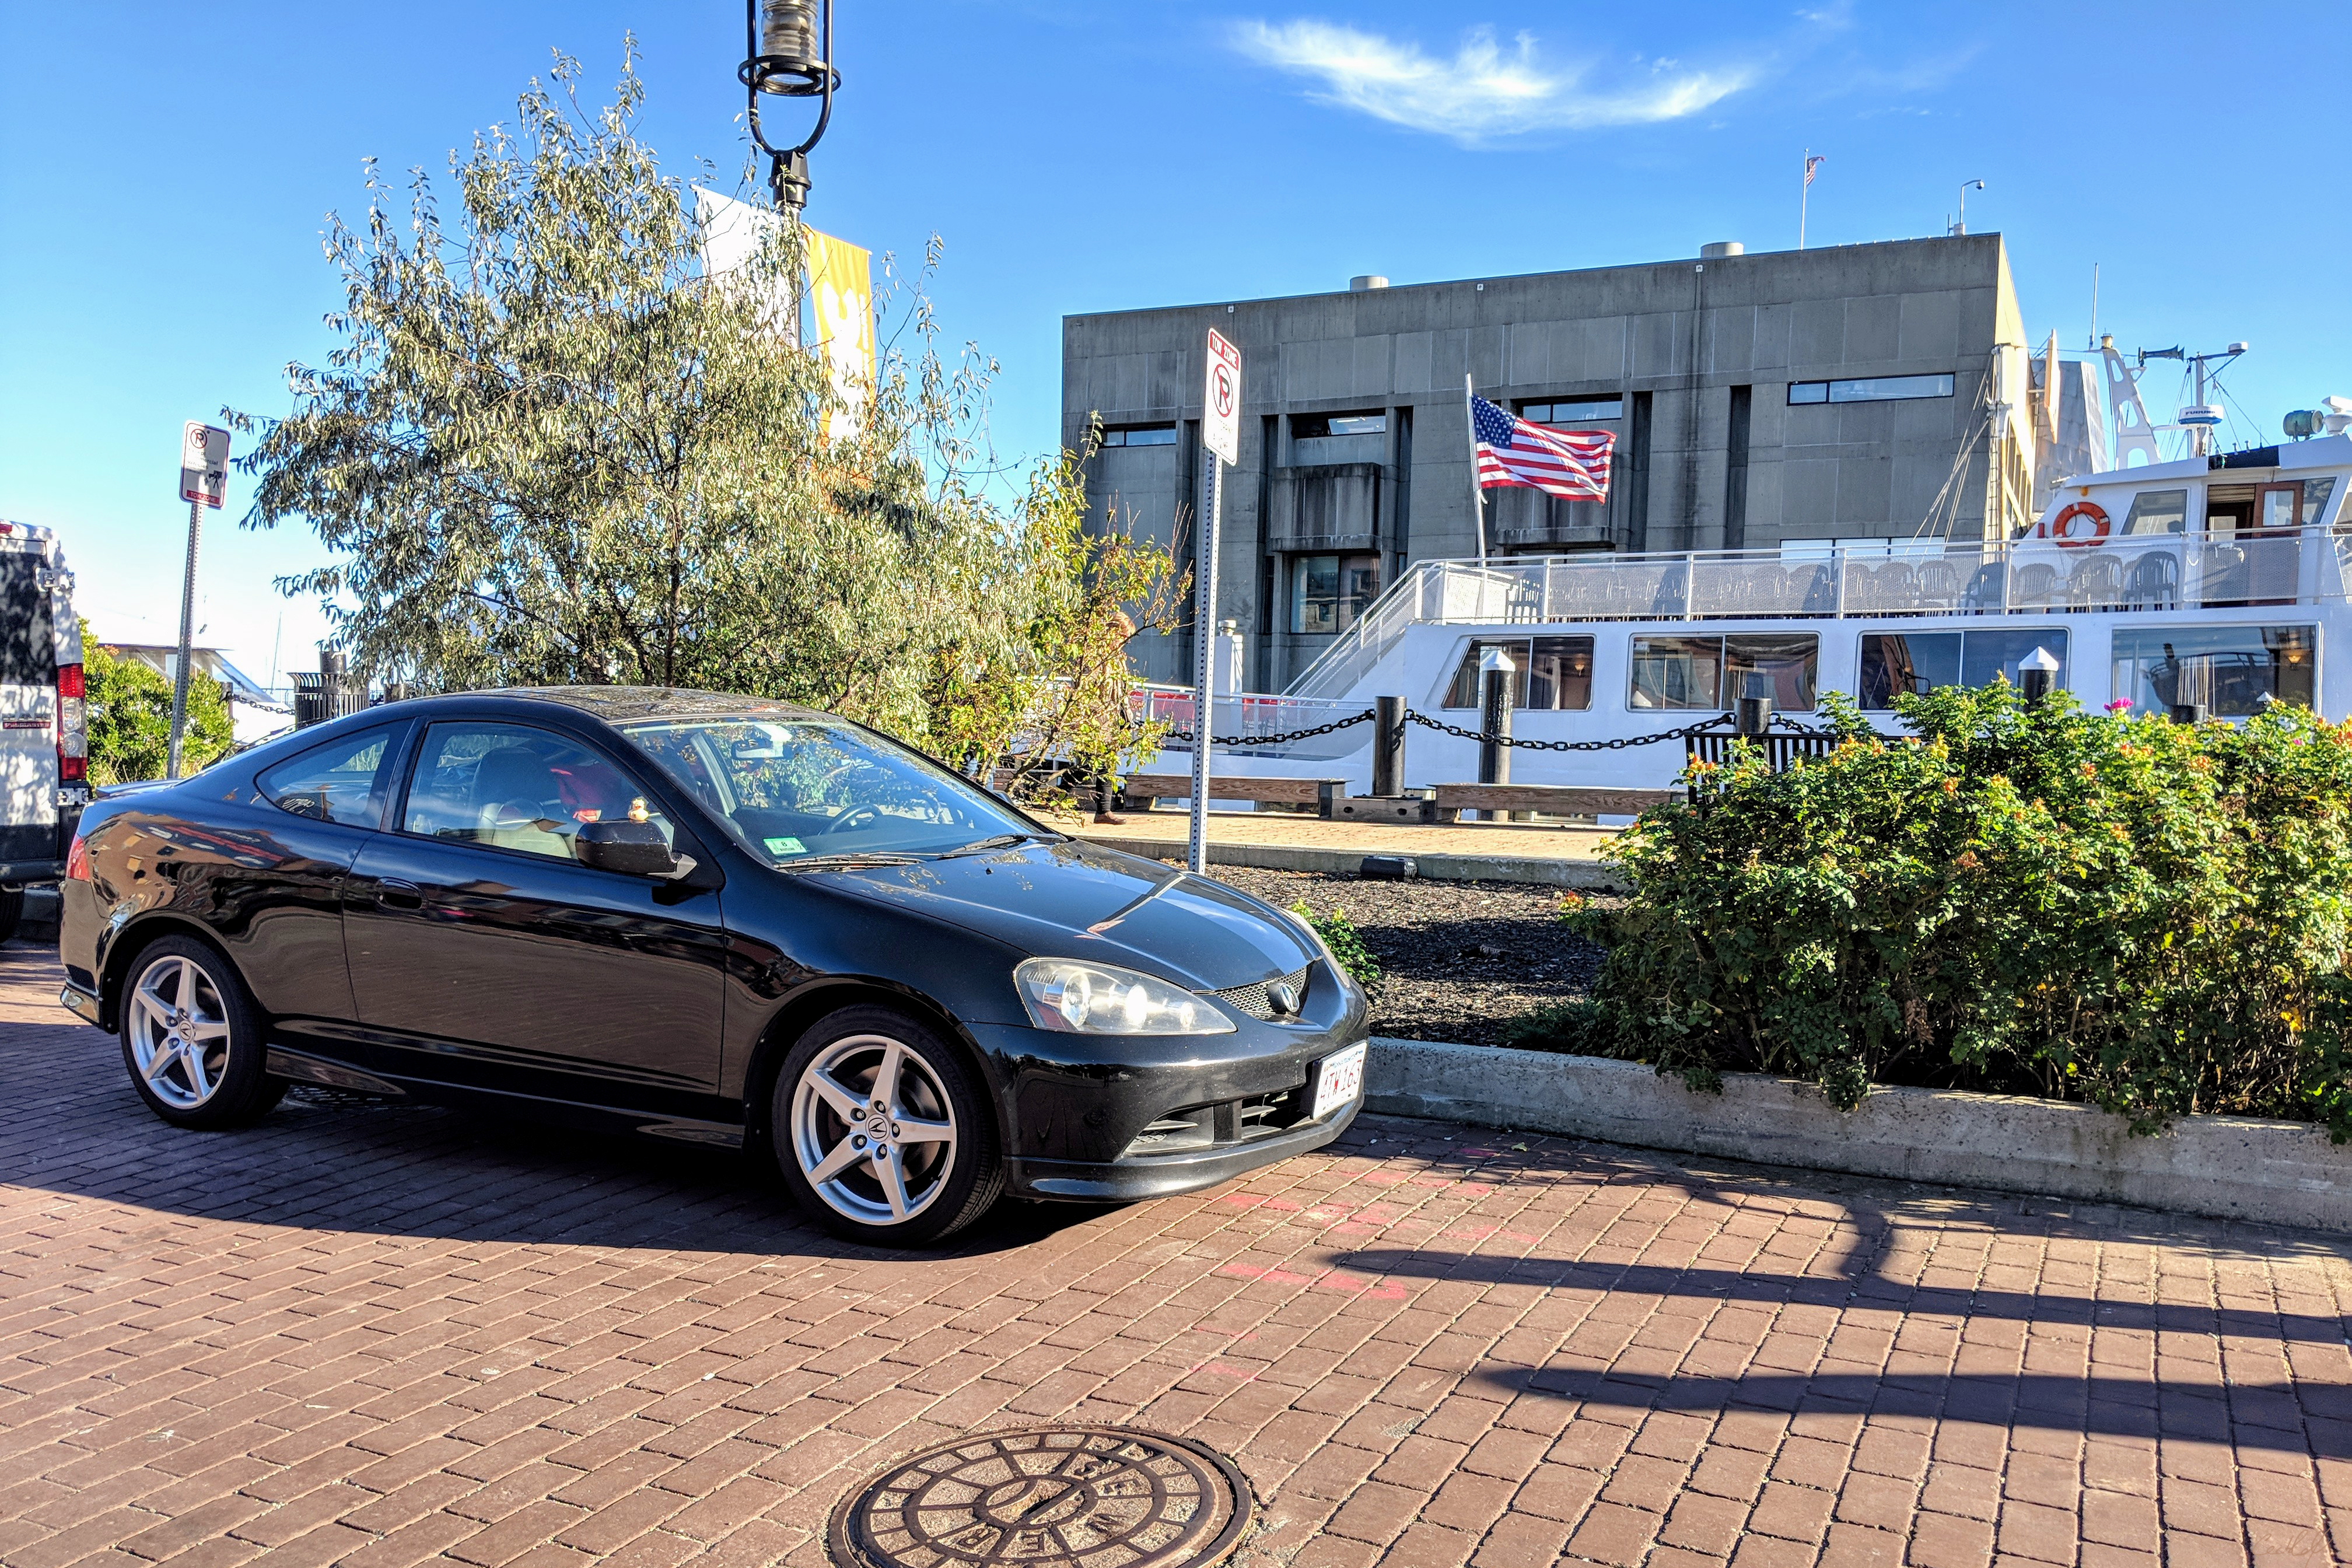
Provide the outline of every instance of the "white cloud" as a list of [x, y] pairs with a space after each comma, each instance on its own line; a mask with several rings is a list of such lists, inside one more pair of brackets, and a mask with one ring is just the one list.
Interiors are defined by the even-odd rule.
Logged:
[[1651, 123], [1681, 118], [1704, 110], [1750, 82], [1755, 72], [1740, 68], [1682, 70], [1676, 61], [1657, 60], [1639, 76], [1618, 85], [1588, 90], [1584, 84], [1597, 62], [1548, 62], [1538, 57], [1533, 36], [1521, 32], [1507, 52], [1486, 27], [1472, 32], [1451, 59], [1430, 56], [1417, 45], [1325, 22], [1303, 20], [1276, 24], [1252, 21], [1235, 28], [1234, 47], [1258, 61], [1320, 83], [1310, 98], [1471, 144], [1532, 132]]

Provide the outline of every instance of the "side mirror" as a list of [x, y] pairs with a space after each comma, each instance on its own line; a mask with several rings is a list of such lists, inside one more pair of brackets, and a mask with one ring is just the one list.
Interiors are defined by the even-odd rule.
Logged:
[[583, 822], [575, 837], [575, 852], [580, 862], [590, 867], [629, 875], [667, 879], [680, 875], [692, 862], [680, 863], [657, 824], [623, 819]]

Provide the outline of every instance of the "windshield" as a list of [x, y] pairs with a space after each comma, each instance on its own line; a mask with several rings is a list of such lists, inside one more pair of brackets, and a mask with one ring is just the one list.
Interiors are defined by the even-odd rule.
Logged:
[[929, 855], [1037, 836], [1035, 828], [981, 790], [943, 768], [837, 721], [686, 720], [627, 726], [623, 732], [703, 804], [751, 851], [782, 866], [838, 856]]

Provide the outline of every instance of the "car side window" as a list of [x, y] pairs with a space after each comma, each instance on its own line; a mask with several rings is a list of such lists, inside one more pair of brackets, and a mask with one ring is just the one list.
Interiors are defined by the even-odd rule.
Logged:
[[388, 757], [402, 727], [394, 725], [367, 730], [313, 748], [260, 772], [254, 780], [259, 795], [285, 811], [317, 820], [372, 828], [380, 826]]
[[666, 839], [676, 840], [672, 826], [652, 799], [617, 765], [587, 747], [551, 732], [526, 726], [487, 722], [441, 722], [427, 730], [406, 800], [402, 826], [406, 833], [563, 859], [576, 859], [575, 841], [581, 824], [603, 820], [647, 820], [660, 826]]

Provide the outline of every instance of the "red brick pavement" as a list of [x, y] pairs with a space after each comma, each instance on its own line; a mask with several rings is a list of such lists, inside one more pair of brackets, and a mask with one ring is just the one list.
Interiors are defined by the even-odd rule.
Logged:
[[215, 1136], [169, 1130], [139, 1107], [110, 1042], [52, 1008], [53, 960], [16, 947], [0, 955], [0, 1561], [16, 1568], [104, 1563], [541, 1564], [821, 1562], [824, 1516], [851, 1482], [894, 1454], [968, 1430], [1057, 1418], [1137, 1423], [1200, 1438], [1236, 1457], [1260, 1495], [1264, 1524], [1243, 1559], [1258, 1564], [2313, 1564], [2352, 1558], [2352, 1267], [2325, 1237], [1978, 1194], [1693, 1164], [1599, 1146], [1368, 1120], [1344, 1144], [1207, 1194], [1109, 1212], [1016, 1211], [946, 1257], [877, 1255], [822, 1239], [732, 1158], [684, 1147], [591, 1141], [301, 1090], [255, 1131]]

